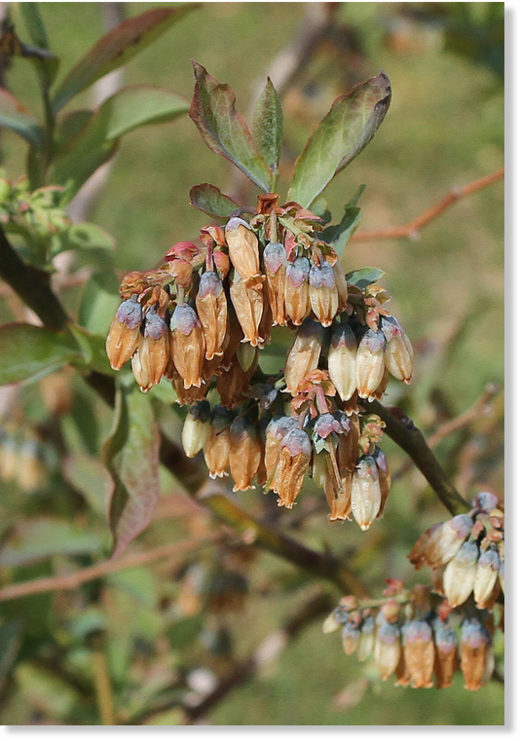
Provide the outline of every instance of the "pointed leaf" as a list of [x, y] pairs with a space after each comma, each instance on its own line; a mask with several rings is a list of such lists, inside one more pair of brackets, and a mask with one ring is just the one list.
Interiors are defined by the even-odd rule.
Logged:
[[0, 87], [0, 127], [4, 127], [9, 128], [27, 141], [36, 148], [42, 148], [44, 137], [44, 133], [42, 128], [21, 103], [12, 94]]
[[211, 150], [231, 161], [262, 190], [269, 191], [272, 173], [259, 153], [245, 120], [235, 109], [236, 96], [228, 84], [221, 84], [207, 72], [205, 68], [193, 61], [196, 82], [190, 112], [190, 116], [198, 128], [204, 141]]
[[347, 282], [355, 285], [362, 289], [375, 282], [384, 275], [384, 271], [376, 267], [367, 267], [347, 273], [346, 278]]
[[258, 102], [255, 109], [253, 124], [253, 134], [259, 152], [272, 172], [271, 187], [274, 187], [278, 170], [281, 149], [283, 117], [280, 99], [269, 77], [266, 85]]
[[79, 349], [71, 336], [62, 332], [56, 332], [37, 326], [19, 323], [11, 323], [0, 327], [0, 385], [29, 380], [34, 380], [69, 363], [82, 360], [82, 356]]
[[228, 196], [222, 193], [218, 187], [208, 183], [204, 183], [199, 185], [193, 186], [190, 190], [190, 204], [207, 214], [218, 218], [227, 219], [240, 207], [235, 201]]
[[354, 206], [346, 206], [344, 216], [339, 224], [326, 227], [320, 234], [321, 239], [333, 246], [339, 257], [358, 227], [361, 220], [361, 208]]
[[[24, 20], [31, 42], [40, 50], [49, 51], [49, 45], [48, 36], [37, 3], [33, 2], [24, 2], [20, 4], [20, 10]], [[37, 58], [33, 58], [45, 87], [49, 87], [52, 83], [57, 73], [59, 65], [59, 59], [55, 56], [50, 54]]]
[[78, 321], [81, 326], [93, 333], [106, 336], [108, 332], [112, 319], [121, 301], [119, 293], [119, 286], [120, 282], [114, 272], [104, 270], [92, 275], [84, 285], [78, 312]]
[[48, 176], [49, 182], [58, 183], [64, 186], [65, 192], [62, 203], [67, 202], [74, 195], [93, 172], [114, 154], [120, 137], [143, 125], [173, 120], [188, 111], [188, 103], [170, 90], [144, 85], [136, 85], [121, 89], [105, 101], [70, 142], [68, 147], [57, 156]]
[[307, 208], [323, 190], [334, 176], [355, 158], [372, 138], [382, 122], [390, 104], [391, 96], [390, 82], [383, 72], [378, 75], [354, 87], [350, 93], [339, 97], [309, 139], [303, 151], [297, 159], [293, 178], [288, 197]]
[[158, 38], [175, 23], [200, 5], [192, 4], [178, 7], [154, 8], [124, 22], [103, 36], [72, 69], [61, 83], [53, 98], [52, 105], [55, 114], [75, 95], [109, 72], [125, 64], [137, 54]]
[[8, 538], [7, 543], [0, 549], [0, 566], [22, 566], [37, 562], [57, 554], [66, 554], [70, 555], [97, 552], [100, 548], [100, 541], [97, 535], [87, 531], [84, 527], [76, 525], [66, 520], [62, 520], [55, 518], [43, 517], [38, 519], [26, 520], [20, 520], [16, 523], [13, 536]]
[[120, 388], [117, 393], [114, 425], [112, 433], [103, 450], [104, 459], [113, 481], [113, 488], [110, 505], [109, 519], [113, 537], [113, 557], [119, 556], [133, 539], [147, 527], [152, 518], [159, 497], [159, 450], [160, 436], [149, 399], [132, 384], [131, 390]]

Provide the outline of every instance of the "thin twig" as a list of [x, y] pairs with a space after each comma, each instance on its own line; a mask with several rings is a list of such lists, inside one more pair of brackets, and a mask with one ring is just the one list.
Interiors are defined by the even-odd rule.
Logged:
[[96, 564], [70, 573], [48, 577], [44, 577], [13, 584], [0, 588], [0, 602], [19, 598], [39, 593], [75, 589], [85, 583], [125, 569], [133, 568], [158, 561], [180, 556], [197, 551], [214, 544], [219, 536], [214, 536], [216, 538], [203, 540], [199, 538], [192, 538], [177, 542], [164, 545], [142, 552], [129, 554], [118, 559], [109, 559]]
[[[461, 414], [439, 426], [431, 435], [426, 438], [426, 442], [430, 448], [434, 448], [441, 442], [452, 434], [461, 430], [470, 425], [489, 409], [489, 403], [498, 391], [498, 387], [490, 383], [484, 393], [471, 407]], [[407, 473], [413, 466], [412, 460], [408, 460], [393, 476], [393, 481], [397, 480]]]
[[437, 203], [406, 224], [373, 230], [359, 230], [352, 237], [351, 242], [371, 241], [383, 239], [400, 238], [417, 239], [421, 230], [429, 223], [458, 201], [503, 179], [504, 175], [504, 167], [495, 172], [482, 178], [476, 180], [460, 188], [455, 188], [446, 196]]
[[387, 408], [376, 401], [369, 402], [365, 400], [359, 401], [367, 411], [377, 414], [386, 423], [385, 431], [392, 440], [407, 453], [426, 479], [443, 504], [454, 515], [467, 512], [469, 506], [451, 482], [429, 446], [421, 432], [410, 419], [401, 414], [401, 419], [397, 416], [401, 410]]
[[92, 665], [94, 681], [96, 693], [96, 698], [99, 711], [100, 719], [102, 725], [116, 725], [116, 717], [115, 713], [113, 695], [109, 672], [105, 655], [102, 644], [92, 651]]

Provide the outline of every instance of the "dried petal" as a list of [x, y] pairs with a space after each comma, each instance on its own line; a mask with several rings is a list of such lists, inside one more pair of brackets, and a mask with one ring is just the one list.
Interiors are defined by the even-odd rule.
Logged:
[[473, 525], [473, 520], [467, 514], [461, 514], [444, 523], [438, 523], [431, 527], [418, 539], [408, 557], [417, 570], [423, 566], [437, 567], [445, 564], [452, 559], [468, 536]]
[[194, 310], [186, 305], [179, 305], [175, 308], [170, 325], [172, 330], [171, 341], [172, 360], [178, 372], [182, 378], [185, 390], [193, 386], [198, 388], [203, 384], [202, 371], [205, 350], [203, 333], [197, 316]]
[[317, 368], [318, 366], [323, 341], [324, 331], [320, 324], [309, 319], [302, 326], [298, 331], [292, 347], [287, 358], [285, 368], [285, 379], [287, 388], [292, 395], [296, 394], [299, 384], [309, 372]]
[[258, 239], [247, 222], [237, 217], [233, 217], [227, 223], [225, 229], [225, 236], [229, 251], [230, 260], [237, 272], [244, 281], [247, 287], [261, 289], [263, 280], [259, 267], [259, 262]]
[[331, 265], [326, 261], [320, 266], [313, 264], [309, 273], [309, 297], [312, 310], [320, 323], [326, 327], [330, 326], [338, 311], [338, 294], [336, 286], [334, 271]]
[[264, 305], [263, 293], [262, 289], [248, 288], [245, 282], [240, 276], [235, 273], [230, 288], [230, 295], [236, 314], [239, 323], [242, 329], [244, 335], [243, 342], [250, 342], [252, 346], [262, 345], [264, 341], [259, 332], [259, 327], [262, 316]]
[[485, 680], [486, 670], [489, 663], [489, 656], [488, 649], [491, 643], [491, 639], [488, 631], [476, 618], [463, 621], [461, 632], [461, 668], [465, 681], [465, 688], [469, 690], [479, 690]]
[[287, 316], [293, 324], [299, 326], [309, 314], [310, 310], [310, 303], [308, 278], [310, 270], [310, 263], [306, 257], [298, 257], [293, 262], [288, 264], [286, 268], [284, 293], [285, 311]]
[[229, 459], [231, 475], [235, 483], [232, 491], [244, 491], [255, 488], [252, 483], [260, 464], [262, 456], [262, 445], [255, 428], [244, 417], [237, 417], [230, 427], [230, 444]]
[[406, 666], [411, 675], [412, 686], [416, 688], [432, 686], [431, 678], [434, 666], [434, 647], [432, 631], [427, 622], [423, 620], [413, 620], [403, 629], [404, 639], [404, 655]]
[[383, 621], [377, 631], [374, 649], [374, 656], [376, 664], [382, 679], [385, 680], [395, 671], [399, 663], [401, 652], [400, 630], [396, 624], [391, 624]]
[[215, 355], [222, 356], [224, 349], [224, 343], [226, 335], [228, 311], [226, 296], [220, 279], [214, 271], [208, 271], [202, 274], [196, 299], [197, 312], [203, 329], [205, 341], [205, 358], [210, 361]]
[[434, 635], [434, 646], [435, 650], [434, 667], [437, 688], [446, 688], [451, 686], [453, 677], [458, 665], [458, 644], [456, 632], [450, 627], [442, 624], [435, 628]]

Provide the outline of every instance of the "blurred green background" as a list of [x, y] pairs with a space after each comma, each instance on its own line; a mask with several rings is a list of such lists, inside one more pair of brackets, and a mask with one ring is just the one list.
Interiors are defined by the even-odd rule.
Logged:
[[[362, 230], [405, 223], [442, 198], [451, 189], [492, 173], [503, 165], [503, 5], [499, 3], [339, 3], [235, 3], [204, 4], [125, 67], [123, 84], [146, 83], [167, 87], [189, 99], [193, 88], [192, 58], [236, 91], [239, 111], [247, 113], [261, 84], [322, 6], [331, 11], [330, 27], [284, 94], [285, 142], [281, 187], [286, 188], [295, 156], [337, 95], [383, 69], [393, 83], [391, 110], [374, 140], [325, 193], [335, 221], [359, 185], [364, 183]], [[272, 557], [259, 554], [247, 570], [250, 594], [242, 611], [203, 617], [175, 608], [187, 571], [135, 569], [82, 588], [77, 594], [31, 597], [3, 605], [4, 621], [25, 623], [12, 660], [1, 674], [0, 723], [99, 723], [93, 696], [90, 635], [99, 629], [106, 632], [109, 668], [117, 704], [127, 719], [144, 712], [155, 687], [172, 686], [188, 666], [209, 667], [219, 675], [220, 648], [200, 636], [232, 635], [232, 656], [246, 655], [313, 586], [310, 579]], [[404, 239], [351, 243], [346, 259], [347, 270], [375, 264], [387, 273], [381, 281], [393, 296], [392, 311], [400, 318], [417, 350], [417, 370], [413, 385], [404, 391], [390, 387], [387, 403], [398, 403], [427, 431], [471, 407], [491, 383], [501, 386], [503, 377], [503, 188], [500, 182], [461, 201], [425, 228], [416, 242]], [[319, 724], [360, 725], [499, 724], [503, 722], [503, 686], [493, 681], [477, 693], [465, 692], [459, 675], [453, 689], [413, 691], [374, 680], [374, 671], [341, 654], [337, 636], [322, 635], [319, 620], [304, 630], [266, 673], [227, 695], [205, 719], [214, 724]], [[204, 145], [188, 116], [171, 123], [144, 128], [126, 137], [114, 161], [107, 182], [88, 217], [116, 237], [114, 264], [119, 273], [152, 267], [172, 243], [193, 238], [209, 218], [189, 206], [189, 187], [207, 181], [254, 203], [256, 193]], [[108, 537], [102, 512], [105, 480], [94, 459], [110, 428], [110, 416], [77, 379], [70, 413], [57, 423], [71, 455], [65, 477], [50, 454], [48, 485], [29, 495], [14, 484], [6, 485], [1, 509], [6, 537], [15, 523], [43, 514], [71, 521], [90, 542], [59, 550], [42, 534], [44, 556], [0, 561], [0, 568], [16, 581], [54, 572], [54, 566], [87, 565], [107, 553]], [[289, 513], [273, 512], [277, 524], [316, 548], [326, 543], [334, 550], [357, 549], [354, 564], [377, 595], [386, 575], [414, 580], [405, 555], [422, 530], [447, 515], [418, 474], [411, 471], [394, 483], [384, 521], [362, 534], [351, 524], [331, 526], [321, 509], [296, 524]], [[499, 492], [503, 486], [501, 393], [497, 394], [488, 415], [443, 442], [438, 453], [465, 497], [483, 488]], [[40, 6], [53, 49], [67, 70], [106, 29], [106, 10], [101, 3], [45, 3]], [[140, 539], [151, 547], [197, 529], [190, 517], [212, 531], [205, 515], [167, 510], [166, 500], [181, 493], [172, 475], [163, 470], [163, 513]], [[6, 71], [9, 89], [33, 111], [39, 105], [35, 80], [23, 59]], [[12, 179], [24, 171], [24, 143], [2, 131], [1, 165]], [[25, 387], [19, 403], [21, 423], [37, 424], [48, 414], [38, 387]], [[245, 493], [242, 505], [251, 512], [264, 513], [265, 497]], [[403, 466], [405, 455], [385, 440], [392, 472]], [[123, 3], [121, 9], [128, 18], [152, 6], [147, 3]], [[151, 723], [178, 723], [175, 710], [145, 719]], [[71, 307], [77, 306], [79, 292], [74, 287], [66, 296]], [[319, 495], [310, 483], [302, 497], [311, 500]], [[202, 569], [212, 570], [209, 556]]]

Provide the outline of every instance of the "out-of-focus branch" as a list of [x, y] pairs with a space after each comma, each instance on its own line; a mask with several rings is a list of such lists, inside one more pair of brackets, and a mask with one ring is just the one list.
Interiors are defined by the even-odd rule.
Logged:
[[420, 232], [425, 226], [439, 216], [447, 209], [458, 201], [503, 179], [504, 175], [504, 167], [493, 173], [470, 183], [460, 188], [455, 188], [446, 196], [437, 203], [406, 224], [373, 230], [359, 230], [352, 236], [351, 242], [369, 241], [396, 238], [407, 238], [411, 240], [418, 240]]
[[229, 674], [221, 679], [212, 691], [192, 705], [183, 704], [179, 701], [165, 700], [154, 707], [131, 718], [129, 724], [141, 724], [152, 720], [158, 714], [180, 706], [184, 712], [184, 716], [181, 722], [186, 725], [192, 724], [205, 717], [208, 712], [231, 692], [256, 676], [262, 670], [274, 662], [288, 645], [295, 640], [306, 627], [315, 619], [325, 614], [333, 608], [335, 603], [330, 596], [320, 591], [307, 599], [297, 611], [277, 630], [265, 637], [251, 654], [236, 664]]
[[[434, 448], [446, 438], [470, 425], [484, 414], [489, 413], [489, 403], [498, 392], [498, 388], [493, 384], [489, 384], [484, 393], [470, 408], [458, 416], [438, 426], [436, 430], [425, 439], [430, 448]], [[394, 481], [400, 478], [408, 472], [413, 467], [413, 462], [409, 459], [392, 477]]]
[[334, 605], [330, 596], [320, 593], [307, 600], [293, 616], [289, 618], [281, 628], [265, 638], [251, 655], [241, 662], [228, 676], [223, 678], [213, 691], [194, 706], [185, 708], [183, 723], [191, 724], [205, 716], [211, 709], [234, 689], [257, 675], [259, 671], [276, 660], [289, 643], [293, 641], [310, 622], [332, 609]]
[[376, 401], [369, 402], [365, 400], [359, 400], [366, 410], [379, 415], [386, 425], [385, 431], [392, 440], [408, 454], [414, 463], [424, 476], [441, 501], [452, 515], [468, 512], [469, 506], [451, 482], [427, 443], [421, 431], [415, 426], [411, 420], [403, 415], [399, 418], [391, 408], [387, 408]]
[[212, 482], [202, 489], [198, 497], [220, 520], [232, 526], [234, 530], [247, 534], [251, 543], [280, 557], [312, 573], [333, 583], [343, 592], [347, 592], [360, 596], [366, 596], [366, 590], [355, 574], [344, 565], [341, 560], [329, 553], [315, 551], [253, 518], [232, 502], [230, 498], [219, 492], [215, 483]]
[[13, 584], [0, 588], [0, 602], [46, 592], [75, 589], [85, 583], [125, 569], [138, 567], [167, 559], [174, 558], [190, 554], [214, 544], [219, 536], [212, 539], [191, 538], [178, 542], [168, 544], [146, 551], [129, 554], [118, 559], [110, 559], [86, 568], [65, 574], [49, 577], [44, 577]]

